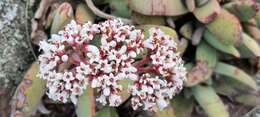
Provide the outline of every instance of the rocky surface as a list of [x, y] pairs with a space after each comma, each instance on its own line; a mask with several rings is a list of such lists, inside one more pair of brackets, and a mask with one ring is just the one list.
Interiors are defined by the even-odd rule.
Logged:
[[30, 27], [30, 19], [28, 14], [33, 14], [27, 10], [30, 6], [31, 3], [24, 0], [1, 0], [0, 3], [0, 117], [4, 117], [8, 115], [6, 114], [9, 102], [11, 96], [14, 92], [16, 87], [22, 79], [24, 71], [28, 68], [30, 64], [34, 59], [30, 50], [30, 45], [29, 47], [28, 40], [29, 36], [27, 35], [29, 31], [28, 27]]

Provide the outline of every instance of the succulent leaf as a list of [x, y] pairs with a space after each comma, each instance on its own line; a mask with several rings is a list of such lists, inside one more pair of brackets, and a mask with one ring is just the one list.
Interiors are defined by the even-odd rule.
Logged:
[[131, 16], [131, 20], [132, 19], [134, 23], [141, 25], [148, 24], [161, 25], [165, 25], [166, 23], [164, 17], [160, 16], [153, 16], [143, 15], [139, 13], [133, 11]]
[[236, 67], [225, 63], [219, 62], [216, 67], [215, 72], [221, 75], [227, 76], [241, 82], [242, 83], [252, 88], [253, 89], [257, 90], [257, 86], [256, 81], [252, 79], [253, 78], [242, 70]]
[[172, 100], [171, 101], [171, 105], [173, 108], [174, 113], [176, 117], [187, 117], [191, 116], [191, 114], [193, 110], [194, 105], [194, 101], [193, 97], [187, 98], [186, 99], [183, 95], [179, 95], [177, 96]]
[[73, 15], [73, 11], [72, 7], [69, 3], [65, 2], [61, 4], [58, 8], [54, 16], [51, 28], [51, 34], [55, 34], [58, 33], [59, 29], [60, 30], [68, 23], [72, 20], [74, 16]]
[[230, 54], [236, 57], [240, 57], [240, 54], [238, 50], [232, 45], [228, 45], [222, 44], [218, 39], [217, 41], [217, 37], [216, 37], [209, 32], [210, 31], [205, 31], [204, 36], [204, 38], [210, 45], [219, 50], [222, 52]]
[[193, 87], [192, 86], [192, 91], [195, 98], [200, 105], [204, 110], [209, 117], [229, 117], [229, 114], [225, 106], [218, 95], [216, 93], [213, 88], [208, 86], [203, 86], [197, 85]]
[[119, 117], [119, 115], [117, 113], [115, 108], [109, 107], [105, 107], [103, 108], [96, 113], [96, 117]]
[[184, 14], [188, 12], [188, 11], [185, 7], [182, 2], [182, 0], [129, 0], [129, 4], [131, 9], [139, 13], [146, 15], [166, 16], [176, 16]]
[[225, 4], [223, 7], [236, 16], [241, 20], [239, 21], [247, 21], [255, 16], [258, 11], [259, 11], [259, 7], [260, 7], [258, 3], [257, 3], [253, 0], [242, 0], [238, 1], [235, 1]]
[[187, 9], [191, 12], [193, 12], [195, 10], [196, 6], [195, 0], [185, 0], [185, 5]]
[[[245, 33], [243, 33], [242, 36], [243, 37], [242, 44], [240, 47], [244, 47], [244, 49], [247, 49], [256, 56], [259, 57], [260, 57], [260, 47], [258, 43], [248, 35]], [[248, 53], [243, 53], [240, 55], [246, 54]]]
[[166, 107], [166, 108], [162, 110], [158, 110], [155, 114], [155, 117], [177, 117], [174, 112], [172, 106], [170, 106]]
[[23, 80], [19, 85], [15, 93], [13, 98], [14, 104], [12, 108], [12, 111], [16, 111], [15, 112], [11, 114], [17, 113], [16, 114], [20, 111], [21, 115], [26, 117], [28, 116], [32, 116], [32, 114], [36, 112], [37, 108], [39, 105], [41, 101], [42, 96], [45, 94], [45, 89], [46, 81], [42, 80], [37, 77], [37, 75], [39, 71], [39, 66], [36, 62], [34, 63], [33, 63], [26, 73]]
[[87, 88], [84, 92], [78, 99], [77, 107], [76, 109], [76, 113], [78, 117], [94, 117], [96, 116], [95, 107], [95, 101], [94, 92], [92, 88], [91, 87], [87, 87]]
[[129, 18], [131, 16], [131, 12], [128, 6], [127, 0], [110, 0], [109, 4], [110, 2], [111, 14], [112, 14], [116, 16], [127, 18]]
[[75, 20], [79, 23], [84, 24], [82, 23], [87, 23], [89, 21], [93, 22], [94, 20], [94, 15], [90, 10], [87, 5], [86, 5], [82, 3], [78, 5], [76, 9], [75, 16]]
[[185, 37], [187, 39], [191, 39], [194, 29], [193, 24], [192, 26], [192, 22], [188, 22], [183, 25], [181, 27], [179, 31], [181, 35]]
[[227, 11], [223, 9], [222, 9], [219, 15], [210, 23], [206, 25], [207, 28], [212, 34], [213, 35], [222, 43], [226, 45], [232, 45], [239, 44], [239, 43], [241, 40], [242, 28], [238, 19], [233, 15]]
[[[218, 0], [200, 0], [199, 4], [200, 3], [204, 3], [196, 6], [199, 6], [197, 7], [196, 8], [193, 12], [193, 13], [198, 20], [203, 23], [207, 23], [205, 24], [209, 23], [214, 20], [217, 15], [218, 17], [219, 12], [220, 14], [221, 8], [218, 2], [216, 1]], [[202, 2], [204, 1], [205, 3]]]

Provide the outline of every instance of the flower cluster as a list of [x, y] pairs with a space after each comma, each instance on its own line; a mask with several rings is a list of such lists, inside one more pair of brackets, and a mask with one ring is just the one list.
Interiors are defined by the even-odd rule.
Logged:
[[132, 104], [134, 109], [138, 108], [139, 106], [143, 106], [145, 110], [152, 110], [156, 109], [156, 104], [161, 109], [167, 106], [167, 99], [172, 99], [173, 96], [182, 89], [183, 81], [185, 78], [186, 72], [183, 66], [183, 62], [179, 55], [177, 51], [177, 45], [172, 38], [164, 34], [160, 29], [156, 28], [151, 28], [149, 31], [149, 37], [144, 42], [144, 46], [148, 51], [148, 62], [150, 62], [149, 66], [144, 68], [142, 67], [138, 69], [146, 71], [139, 79], [135, 81], [134, 85], [129, 89], [133, 97], [132, 100]]
[[87, 46], [89, 41], [93, 39], [95, 33], [99, 32], [97, 24], [92, 25], [89, 23], [82, 25], [77, 24], [74, 20], [66, 26], [64, 30], [59, 32], [60, 33], [56, 35], [52, 35], [51, 39], [47, 41], [41, 41], [39, 45], [41, 50], [42, 49], [44, 53], [39, 56], [40, 68], [40, 78], [47, 80], [47, 84], [48, 90], [47, 94], [51, 99], [60, 101], [65, 103], [69, 99], [75, 104], [76, 104], [78, 96], [82, 94], [88, 83], [86, 77], [91, 71], [90, 66], [87, 64], [88, 60], [83, 58], [83, 54], [85, 50], [86, 52]]
[[[77, 103], [77, 99], [87, 87], [87, 85], [97, 90], [97, 98], [96, 100], [104, 105], [109, 104], [109, 106], [118, 106], [122, 101], [121, 97], [118, 93], [122, 91], [122, 86], [118, 83], [122, 80], [131, 80], [135, 83], [129, 85], [129, 92], [132, 96], [132, 105], [135, 110], [139, 107], [151, 110], [157, 105], [161, 108], [167, 107], [167, 100], [172, 98], [182, 87], [186, 72], [183, 66], [183, 62], [177, 51], [176, 44], [170, 37], [166, 35], [158, 28], [151, 28], [149, 31], [149, 37], [145, 41], [143, 31], [137, 29], [133, 26], [125, 25], [118, 19], [114, 20], [109, 20], [99, 24], [92, 24], [89, 22], [85, 24], [77, 24], [74, 20], [61, 31], [57, 34], [53, 35], [48, 41], [40, 41], [40, 47], [44, 52], [39, 56], [40, 68], [40, 78], [47, 80], [47, 95], [52, 99], [57, 101], [66, 102], [70, 100], [75, 104]], [[137, 56], [146, 52], [148, 54], [141, 60], [136, 59]]]

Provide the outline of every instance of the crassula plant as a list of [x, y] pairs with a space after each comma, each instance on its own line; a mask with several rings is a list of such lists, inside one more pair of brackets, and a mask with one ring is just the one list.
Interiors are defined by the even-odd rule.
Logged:
[[76, 0], [57, 1], [51, 0], [42, 0], [33, 19], [31, 36], [36, 58], [38, 58], [26, 73], [24, 79], [19, 85], [13, 97], [12, 110], [12, 115], [25, 117], [37, 114], [44, 114], [48, 116], [107, 117], [191, 117], [195, 116], [202, 117], [206, 116], [213, 117], [231, 117], [244, 116], [251, 108], [260, 104], [260, 95], [259, 86], [254, 76], [256, 72], [260, 73], [260, 8], [260, 0], [254, 0]]
[[157, 108], [162, 109], [168, 105], [168, 101], [173, 98], [173, 96], [181, 90], [186, 76], [186, 71], [183, 65], [183, 61], [177, 51], [177, 45], [171, 37], [165, 34], [158, 28], [153, 28], [149, 29], [149, 35], [145, 38], [142, 30], [137, 29], [133, 26], [123, 24], [119, 18], [114, 20], [110, 20], [97, 24], [93, 24], [89, 22], [84, 24], [79, 24], [72, 20], [63, 30], [59, 31], [58, 34], [53, 34], [48, 41], [41, 41], [39, 45], [43, 53], [39, 56], [40, 68], [39, 77], [44, 80], [47, 80], [47, 95], [51, 99], [65, 103], [69, 101], [73, 102], [76, 106], [78, 97], [81, 96], [88, 86], [95, 89], [97, 93], [96, 101], [104, 105], [115, 106], [119, 106], [122, 102], [121, 96], [119, 94], [122, 90], [122, 85], [118, 84], [123, 80], [132, 80], [128, 87], [128, 92], [132, 95], [131, 104], [133, 109], [141, 108], [145, 110], [153, 110]]

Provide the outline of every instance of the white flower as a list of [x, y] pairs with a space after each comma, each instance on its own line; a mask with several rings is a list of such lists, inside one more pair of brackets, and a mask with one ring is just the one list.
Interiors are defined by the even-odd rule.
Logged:
[[[57, 34], [52, 35], [48, 41], [40, 41], [40, 50], [43, 50], [43, 54], [39, 55], [40, 71], [39, 75], [41, 79], [47, 80], [47, 93], [48, 97], [56, 101], [66, 102], [70, 100], [73, 104], [77, 104], [77, 98], [82, 95], [88, 84], [92, 88], [96, 89], [98, 97], [96, 101], [104, 105], [108, 104], [110, 106], [119, 106], [122, 102], [120, 95], [119, 95], [123, 88], [119, 83], [122, 80], [131, 80], [135, 83], [129, 86], [129, 91], [132, 96], [131, 102], [134, 110], [141, 107], [145, 110], [152, 110], [159, 106], [160, 110], [168, 105], [168, 100], [171, 98], [182, 89], [183, 81], [185, 79], [186, 71], [180, 56], [176, 50], [177, 45], [171, 37], [166, 35], [158, 28], [151, 28], [149, 31], [150, 36], [145, 41], [144, 35], [142, 30], [135, 29], [135, 26], [124, 25], [120, 19], [113, 20], [109, 20], [99, 24], [93, 24], [89, 22], [82, 24], [77, 24], [77, 22], [73, 21]], [[98, 46], [90, 44], [97, 34], [100, 38], [100, 42]], [[143, 53], [146, 48], [147, 54], [142, 60], [136, 62], [136, 57]]]

